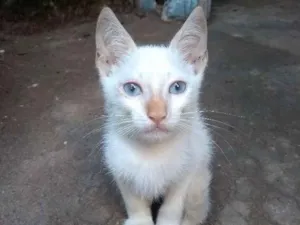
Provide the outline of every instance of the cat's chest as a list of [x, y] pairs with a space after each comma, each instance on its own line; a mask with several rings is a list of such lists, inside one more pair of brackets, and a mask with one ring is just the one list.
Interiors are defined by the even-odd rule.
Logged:
[[188, 160], [185, 151], [180, 151], [175, 148], [171, 149], [166, 149], [174, 146], [167, 146], [163, 149], [155, 149], [155, 152], [151, 152], [151, 149], [132, 149], [132, 146], [119, 144], [119, 154], [114, 150], [117, 148], [112, 148], [112, 146], [107, 146], [106, 158], [109, 166], [116, 177], [136, 191], [137, 193], [150, 198], [157, 197], [163, 194], [169, 186], [171, 184], [178, 181], [187, 169], [188, 167]]

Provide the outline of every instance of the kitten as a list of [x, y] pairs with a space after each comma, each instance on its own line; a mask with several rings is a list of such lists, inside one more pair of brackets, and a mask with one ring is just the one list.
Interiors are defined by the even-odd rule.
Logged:
[[106, 7], [101, 11], [98, 19], [96, 31], [96, 64], [100, 77], [105, 99], [105, 106], [108, 117], [105, 128], [105, 144], [104, 155], [106, 164], [113, 176], [121, 192], [126, 207], [128, 218], [123, 225], [153, 225], [150, 207], [153, 200], [163, 195], [165, 200], [159, 211], [156, 225], [195, 225], [203, 222], [206, 218], [210, 208], [209, 189], [211, 178], [210, 164], [212, 151], [211, 144], [211, 138], [203, 122], [198, 109], [199, 91], [208, 59], [207, 46], [207, 28], [206, 19], [201, 7], [195, 8], [182, 27], [171, 41], [169, 47], [157, 46], [147, 46], [137, 47], [133, 40], [110, 9]]

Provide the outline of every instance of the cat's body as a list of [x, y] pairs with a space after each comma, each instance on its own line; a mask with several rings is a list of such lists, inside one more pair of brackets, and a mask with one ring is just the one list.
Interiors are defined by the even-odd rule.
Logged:
[[209, 196], [209, 187], [211, 179], [210, 165], [211, 157], [211, 140], [198, 111], [198, 93], [207, 61], [206, 38], [207, 34], [205, 17], [201, 9], [197, 8], [174, 38], [169, 47], [150, 46], [142, 47], [136, 47], [132, 39], [118, 21], [110, 9], [104, 8], [98, 19], [96, 39], [97, 52], [96, 57], [96, 64], [100, 74], [105, 100], [105, 106], [108, 117], [106, 123], [104, 141], [104, 156], [106, 164], [113, 176], [122, 194], [128, 215], [125, 225], [153, 225], [150, 208], [152, 201], [160, 196], [164, 196], [164, 202], [159, 211], [156, 225], [197, 225], [205, 220], [210, 207]]

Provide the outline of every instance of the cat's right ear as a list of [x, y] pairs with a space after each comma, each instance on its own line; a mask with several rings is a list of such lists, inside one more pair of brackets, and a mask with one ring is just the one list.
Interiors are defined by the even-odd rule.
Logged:
[[208, 61], [207, 42], [207, 24], [205, 14], [201, 6], [197, 6], [192, 12], [187, 19], [181, 28], [176, 34], [172, 40], [169, 47], [179, 52], [182, 56], [185, 61], [190, 64], [194, 67], [195, 74], [203, 74], [206, 67]]
[[136, 46], [132, 38], [121, 24], [111, 9], [105, 6], [100, 13], [97, 23], [96, 30], [96, 57], [95, 61], [97, 69], [101, 76], [109, 76], [110, 72], [112, 66], [118, 63], [123, 56], [124, 56], [130, 51], [136, 48]]

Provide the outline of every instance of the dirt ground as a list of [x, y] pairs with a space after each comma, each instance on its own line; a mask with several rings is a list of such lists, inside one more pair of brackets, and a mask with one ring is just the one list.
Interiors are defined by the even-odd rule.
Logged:
[[[5, 36], [1, 37], [0, 49], [6, 50], [0, 63], [0, 225], [108, 225], [121, 224], [126, 215], [117, 189], [101, 164], [101, 132], [96, 131], [100, 124], [103, 104], [97, 76], [94, 66], [94, 37], [95, 23], [86, 23], [79, 25], [73, 25], [45, 33], [28, 36]], [[227, 0], [222, 4], [215, 4], [209, 26], [209, 46], [210, 60], [202, 91], [201, 104], [209, 123], [216, 142], [214, 168], [214, 177], [212, 188], [213, 207], [207, 224], [220, 225], [300, 225], [300, 219], [300, 40], [300, 4], [298, 0], [245, 2]], [[164, 23], [155, 15], [139, 18], [133, 15], [121, 15], [120, 19], [139, 44], [156, 43], [166, 43], [180, 26], [180, 22]]]

